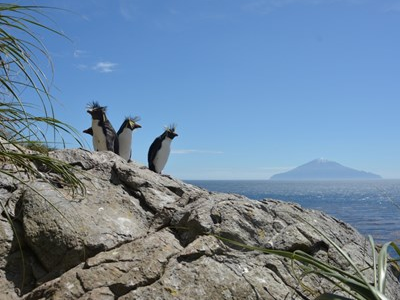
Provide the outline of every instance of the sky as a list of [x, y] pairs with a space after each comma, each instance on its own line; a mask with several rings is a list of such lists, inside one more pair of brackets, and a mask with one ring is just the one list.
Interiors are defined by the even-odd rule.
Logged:
[[[68, 39], [56, 36], [49, 32], [41, 32], [40, 37], [50, 53], [54, 68], [51, 92], [57, 100], [55, 107], [56, 117], [81, 131], [91, 126], [90, 116], [86, 111], [87, 102], [96, 101], [108, 107], [107, 116], [117, 131], [126, 116], [140, 116], [142, 128], [134, 131], [132, 159], [147, 166], [147, 152], [152, 141], [163, 132], [165, 124], [176, 123], [179, 136], [172, 142], [172, 151], [164, 173], [183, 179], [268, 179], [274, 174], [284, 172], [317, 158], [325, 158], [353, 168], [379, 174], [385, 178], [400, 178], [400, 1], [396, 0], [117, 0], [44, 0], [18, 2], [59, 7], [63, 10], [46, 10], [48, 24], [66, 35]], [[68, 149], [79, 146], [72, 138], [66, 137]], [[92, 149], [91, 136], [82, 135], [88, 149]]]

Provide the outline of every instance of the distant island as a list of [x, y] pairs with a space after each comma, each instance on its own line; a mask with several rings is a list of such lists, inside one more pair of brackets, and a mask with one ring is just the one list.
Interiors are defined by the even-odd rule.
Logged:
[[382, 179], [382, 177], [376, 174], [371, 173], [350, 168], [342, 165], [336, 162], [323, 159], [315, 159], [305, 164], [286, 172], [273, 175], [269, 180], [337, 180], [360, 179]]

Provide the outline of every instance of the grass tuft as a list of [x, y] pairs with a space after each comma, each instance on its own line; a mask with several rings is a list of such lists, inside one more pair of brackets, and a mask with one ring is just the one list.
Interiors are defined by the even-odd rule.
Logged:
[[[0, 3], [0, 159], [1, 163], [0, 173], [11, 178], [15, 181], [24, 184], [27, 188], [31, 188], [29, 181], [21, 178], [39, 178], [55, 187], [64, 187], [71, 191], [73, 195], [80, 194], [85, 194], [86, 190], [83, 183], [76, 174], [76, 170], [70, 165], [49, 156], [49, 151], [55, 148], [56, 142], [60, 137], [62, 147], [66, 146], [63, 135], [71, 136], [82, 146], [80, 135], [73, 127], [57, 119], [54, 114], [53, 103], [54, 99], [48, 90], [52, 82], [41, 68], [43, 61], [49, 65], [53, 76], [53, 65], [49, 54], [41, 38], [40, 31], [47, 31], [59, 36], [65, 37], [62, 33], [45, 24], [44, 20], [48, 20], [46, 12], [51, 8], [39, 6]], [[0, 205], [13, 230], [22, 255], [21, 243], [13, 225], [12, 219], [5, 208], [5, 204], [0, 199]], [[22, 254], [23, 270], [25, 267], [25, 262]], [[53, 142], [49, 141], [48, 136], [52, 136]], [[55, 208], [61, 215], [59, 210]]]

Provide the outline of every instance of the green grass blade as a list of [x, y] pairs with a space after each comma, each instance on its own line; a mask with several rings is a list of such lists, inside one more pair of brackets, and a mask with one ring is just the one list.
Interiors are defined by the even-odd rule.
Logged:
[[337, 295], [328, 293], [325, 293], [315, 298], [315, 300], [351, 300], [353, 299], [349, 298], [342, 296]]
[[376, 258], [375, 243], [371, 235], [368, 235], [368, 236], [370, 243], [372, 251], [373, 261], [373, 271], [374, 287], [378, 287], [377, 272], [377, 263]]
[[385, 293], [386, 282], [387, 268], [388, 252], [387, 254], [388, 247], [391, 243], [389, 242], [383, 245], [379, 253], [378, 258], [378, 289], [381, 293]]

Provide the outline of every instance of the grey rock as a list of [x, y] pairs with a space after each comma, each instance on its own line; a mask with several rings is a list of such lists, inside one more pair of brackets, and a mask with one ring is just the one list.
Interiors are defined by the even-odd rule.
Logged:
[[6, 264], [6, 255], [11, 251], [13, 238], [13, 232], [12, 227], [7, 219], [1, 216], [0, 217], [0, 267], [4, 268]]
[[101, 251], [107, 250], [125, 242], [146, 234], [148, 223], [146, 214], [140, 207], [139, 201], [120, 188], [111, 188], [107, 187], [108, 182], [100, 179], [92, 179], [92, 186], [87, 182], [88, 189], [86, 197], [76, 201], [61, 191], [56, 190], [46, 183], [37, 183], [31, 184], [35, 191], [28, 189], [21, 200], [21, 206], [25, 236], [26, 241], [48, 271], [63, 271], [72, 267], [80, 262], [87, 256], [91, 256]]
[[[350, 265], [328, 241], [326, 236], [342, 247], [361, 268], [371, 264], [371, 252], [364, 237], [350, 226], [319, 211], [307, 210], [296, 204], [270, 199], [255, 201], [239, 195], [213, 193], [169, 177], [157, 174], [133, 162], [128, 163], [112, 152], [90, 152], [81, 149], [54, 151], [51, 156], [75, 166], [77, 176], [85, 183], [87, 191], [85, 195], [74, 194], [61, 184], [53, 186], [40, 179], [32, 180], [28, 188], [23, 185], [5, 181], [0, 199], [12, 216], [15, 232], [4, 216], [0, 220], [0, 293], [7, 299], [207, 299], [315, 299], [314, 295], [300, 285], [295, 275], [299, 268], [292, 269], [291, 261], [286, 258], [249, 249], [242, 245], [279, 250], [301, 250], [344, 269], [350, 270]], [[315, 276], [307, 276], [302, 282], [317, 292], [336, 290], [331, 283]], [[400, 298], [400, 287], [394, 273], [390, 271], [387, 288], [389, 300]], [[43, 171], [43, 177], [55, 180], [54, 175]], [[318, 233], [314, 227], [324, 233], [325, 237]], [[365, 276], [373, 276], [368, 269]]]
[[52, 299], [73, 299], [83, 297], [88, 293], [103, 291], [111, 291], [113, 295], [119, 297], [138, 287], [148, 285], [156, 282], [164, 271], [166, 265], [171, 257], [183, 250], [178, 241], [168, 229], [162, 230], [123, 245], [115, 249], [101, 253], [94, 257], [89, 259], [83, 264], [63, 274], [60, 278], [56, 279], [42, 287], [38, 288], [26, 296], [26, 299], [40, 299], [44, 297]]

